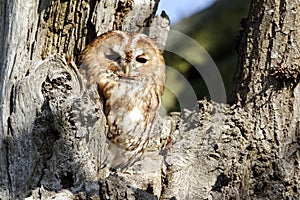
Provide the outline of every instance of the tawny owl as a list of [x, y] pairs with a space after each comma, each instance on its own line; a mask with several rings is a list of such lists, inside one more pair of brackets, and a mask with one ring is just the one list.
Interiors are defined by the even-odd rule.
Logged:
[[140, 158], [149, 140], [149, 134], [153, 128], [153, 124], [158, 112], [161, 102], [161, 97], [163, 92], [166, 76], [164, 59], [160, 51], [152, 40], [147, 36], [143, 34], [120, 31], [113, 31], [102, 34], [86, 47], [80, 57], [80, 71], [86, 79], [88, 87], [95, 83], [98, 85], [98, 90], [103, 96], [105, 100], [104, 112], [105, 112], [109, 129], [108, 138], [111, 143], [117, 148], [112, 163], [112, 167], [127, 167], [133, 164], [136, 160]]

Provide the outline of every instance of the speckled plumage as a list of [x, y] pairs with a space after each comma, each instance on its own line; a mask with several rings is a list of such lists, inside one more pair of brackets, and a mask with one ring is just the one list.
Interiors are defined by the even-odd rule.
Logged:
[[104, 110], [106, 115], [109, 128], [108, 138], [111, 143], [110, 145], [115, 153], [111, 166], [114, 167], [127, 167], [133, 164], [142, 154], [149, 139], [149, 134], [152, 130], [154, 121], [161, 103], [161, 96], [163, 92], [166, 77], [164, 60], [159, 49], [149, 37], [143, 34], [120, 31], [110, 31], [98, 37], [90, 44], [85, 49], [80, 57], [80, 71], [87, 80], [87, 87], [91, 86], [93, 83], [97, 83], [99, 92], [103, 95], [105, 102]]

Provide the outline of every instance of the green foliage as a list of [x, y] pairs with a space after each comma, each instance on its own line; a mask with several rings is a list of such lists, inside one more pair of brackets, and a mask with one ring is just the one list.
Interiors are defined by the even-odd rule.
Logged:
[[[250, 0], [220, 0], [215, 2], [212, 6], [188, 18], [183, 20], [171, 27], [172, 30], [175, 30], [185, 34], [197, 41], [208, 53], [217, 65], [223, 79], [227, 93], [230, 89], [231, 83], [237, 64], [237, 54], [234, 50], [235, 40], [239, 33], [241, 19], [246, 17], [250, 6]], [[177, 70], [188, 79], [195, 91], [198, 99], [209, 98], [209, 94], [206, 85], [200, 75], [193, 66], [182, 58], [176, 55], [166, 51], [164, 55], [166, 60], [167, 65], [172, 67]], [[171, 41], [171, 45], [176, 45], [176, 48], [180, 47], [180, 51], [188, 53], [204, 65], [207, 63], [206, 57], [201, 57], [201, 53], [195, 51], [193, 47], [184, 45], [185, 41]], [[165, 108], [170, 111], [179, 109], [178, 103], [176, 106], [176, 97], [166, 90], [163, 100]], [[179, 94], [186, 90], [178, 83], [176, 83], [176, 78], [171, 71], [168, 75], [168, 81], [175, 82], [170, 84], [177, 84], [178, 86]]]

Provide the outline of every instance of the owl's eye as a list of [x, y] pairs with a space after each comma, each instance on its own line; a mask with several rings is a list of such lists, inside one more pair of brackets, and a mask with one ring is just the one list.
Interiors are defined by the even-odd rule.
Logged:
[[143, 56], [137, 56], [136, 59], [137, 62], [141, 63], [145, 63], [149, 60]]
[[112, 61], [116, 61], [120, 60], [121, 56], [117, 53], [115, 52], [110, 53], [105, 55], [107, 59]]

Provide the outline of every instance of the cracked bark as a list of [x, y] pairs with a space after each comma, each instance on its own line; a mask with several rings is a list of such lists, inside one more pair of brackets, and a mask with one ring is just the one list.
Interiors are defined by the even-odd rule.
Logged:
[[231, 105], [214, 103], [205, 100], [198, 103], [199, 110], [173, 113], [168, 117], [159, 120], [144, 160], [139, 162], [125, 173], [119, 172], [109, 172], [105, 165], [105, 160], [108, 155], [105, 133], [105, 119], [101, 107], [101, 100], [94, 87], [86, 91], [74, 62], [81, 50], [96, 36], [113, 28], [148, 33], [163, 50], [168, 29], [168, 20], [165, 15], [154, 17], [158, 1], [133, 0], [123, 1], [41, 1], [33, 0], [29, 2], [0, 0], [0, 44], [1, 66], [0, 71], [1, 81], [0, 96], [0, 199], [20, 199], [27, 197], [34, 199], [50, 198], [77, 199], [158, 199], [240, 199], [299, 199], [299, 132], [300, 128], [299, 45], [300, 4], [297, 0], [289, 1], [280, 0], [264, 1], [254, 0], [240, 36], [238, 69], [234, 82], [235, 88], [231, 96]]

